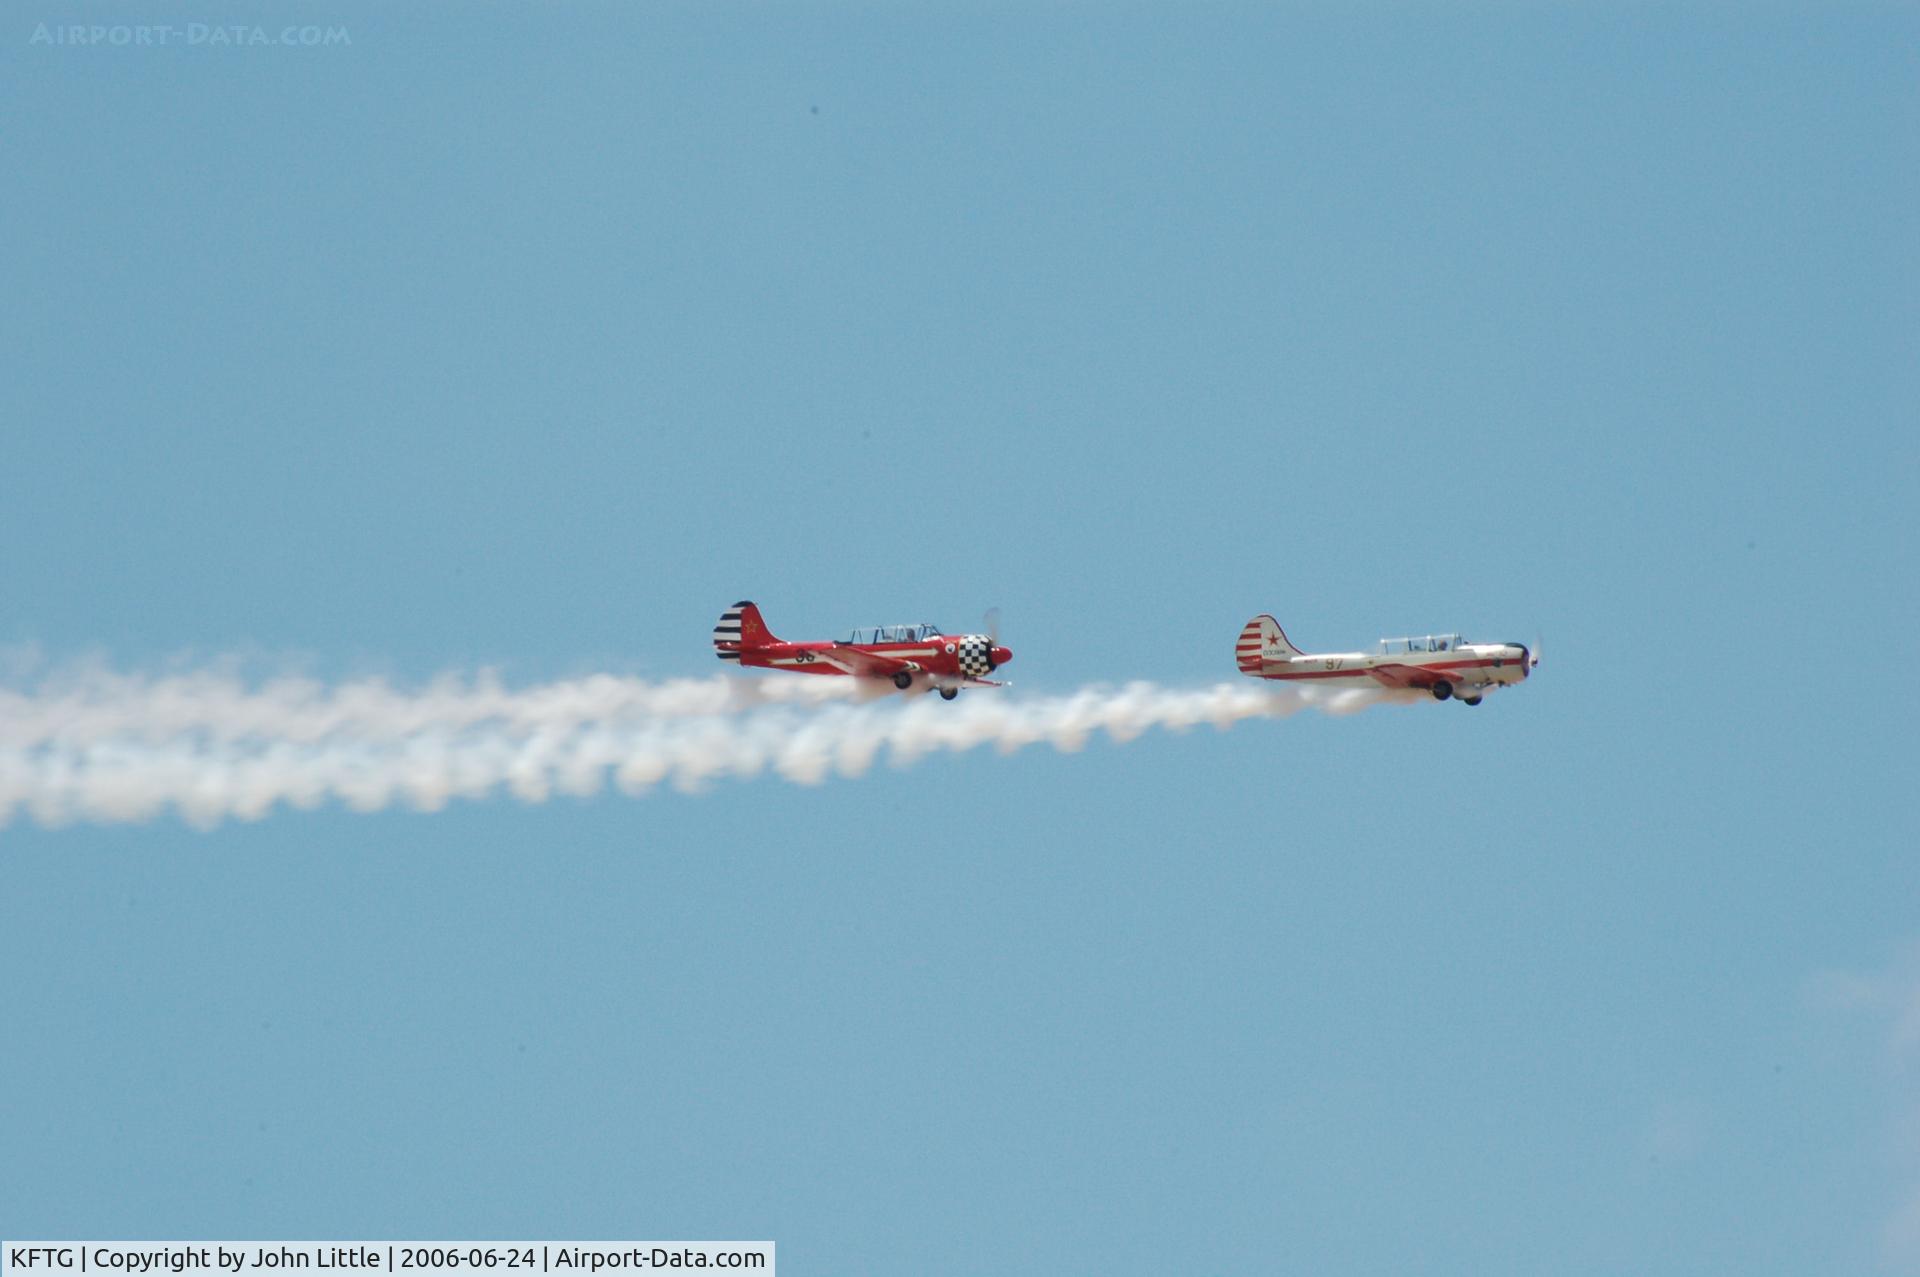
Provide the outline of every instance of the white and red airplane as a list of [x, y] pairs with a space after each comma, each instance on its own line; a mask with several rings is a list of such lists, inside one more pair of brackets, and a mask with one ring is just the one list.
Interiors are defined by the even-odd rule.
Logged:
[[890, 681], [900, 690], [938, 690], [943, 699], [953, 700], [962, 688], [1004, 686], [985, 677], [1012, 659], [1012, 653], [991, 634], [947, 634], [933, 624], [885, 626], [854, 630], [843, 640], [787, 642], [772, 635], [754, 602], [742, 601], [725, 611], [714, 629], [713, 640], [718, 658], [745, 666], [783, 669], [801, 673], [845, 676]]
[[1487, 691], [1522, 682], [1540, 659], [1523, 644], [1470, 644], [1456, 634], [1381, 640], [1375, 652], [1305, 654], [1290, 641], [1272, 616], [1261, 615], [1246, 623], [1235, 646], [1238, 669], [1249, 676], [1280, 681], [1422, 690], [1443, 701], [1455, 696], [1470, 707], [1478, 705]]

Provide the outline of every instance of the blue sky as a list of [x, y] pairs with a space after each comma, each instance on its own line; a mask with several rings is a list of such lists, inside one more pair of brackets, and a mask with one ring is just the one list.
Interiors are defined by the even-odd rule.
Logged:
[[[984, 751], [805, 789], [766, 779], [687, 796], [457, 805], [440, 814], [281, 813], [255, 824], [0, 829], [0, 1232], [139, 1237], [774, 1237], [791, 1271], [1843, 1272], [1920, 1270], [1920, 988], [1912, 772], [1920, 323], [1920, 21], [1897, 5], [1470, 7], [480, 7], [43, 5], [15, 10], [0, 46], [0, 239], [0, 644], [153, 671], [242, 654], [263, 667], [410, 681], [490, 665], [517, 682], [603, 671], [706, 676], [712, 618], [742, 597], [795, 637], [923, 616], [958, 628], [1001, 606], [1024, 696], [1140, 677], [1191, 686], [1231, 677], [1231, 637], [1265, 610], [1309, 649], [1440, 629], [1545, 644], [1537, 681], [1473, 711], [1434, 705], [998, 756]], [[337, 23], [352, 42], [331, 48], [45, 47], [37, 23]]]

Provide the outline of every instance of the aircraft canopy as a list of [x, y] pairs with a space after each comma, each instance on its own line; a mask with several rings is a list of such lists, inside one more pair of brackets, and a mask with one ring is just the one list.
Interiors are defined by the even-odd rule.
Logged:
[[852, 629], [842, 641], [851, 644], [874, 644], [924, 641], [944, 633], [936, 624], [922, 623], [861, 628]]
[[1455, 650], [1463, 644], [1463, 637], [1457, 634], [1449, 634], [1379, 640], [1382, 655], [1444, 652]]

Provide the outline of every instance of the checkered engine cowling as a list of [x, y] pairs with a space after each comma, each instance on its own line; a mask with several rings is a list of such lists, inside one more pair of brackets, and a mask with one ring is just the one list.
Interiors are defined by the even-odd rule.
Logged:
[[957, 654], [958, 667], [961, 674], [969, 677], [984, 678], [992, 671], [991, 656], [992, 643], [988, 636], [978, 635], [965, 635], [959, 640]]

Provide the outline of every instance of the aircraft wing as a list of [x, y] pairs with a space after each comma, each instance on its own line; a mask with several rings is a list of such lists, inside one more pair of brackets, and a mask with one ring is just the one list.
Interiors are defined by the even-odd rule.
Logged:
[[1387, 687], [1399, 689], [1425, 689], [1449, 678], [1447, 671], [1395, 663], [1374, 666], [1364, 671]]
[[850, 644], [836, 642], [832, 648], [819, 653], [821, 659], [838, 666], [850, 674], [863, 677], [890, 678], [897, 673], [908, 668], [909, 663], [900, 659], [872, 652]]

